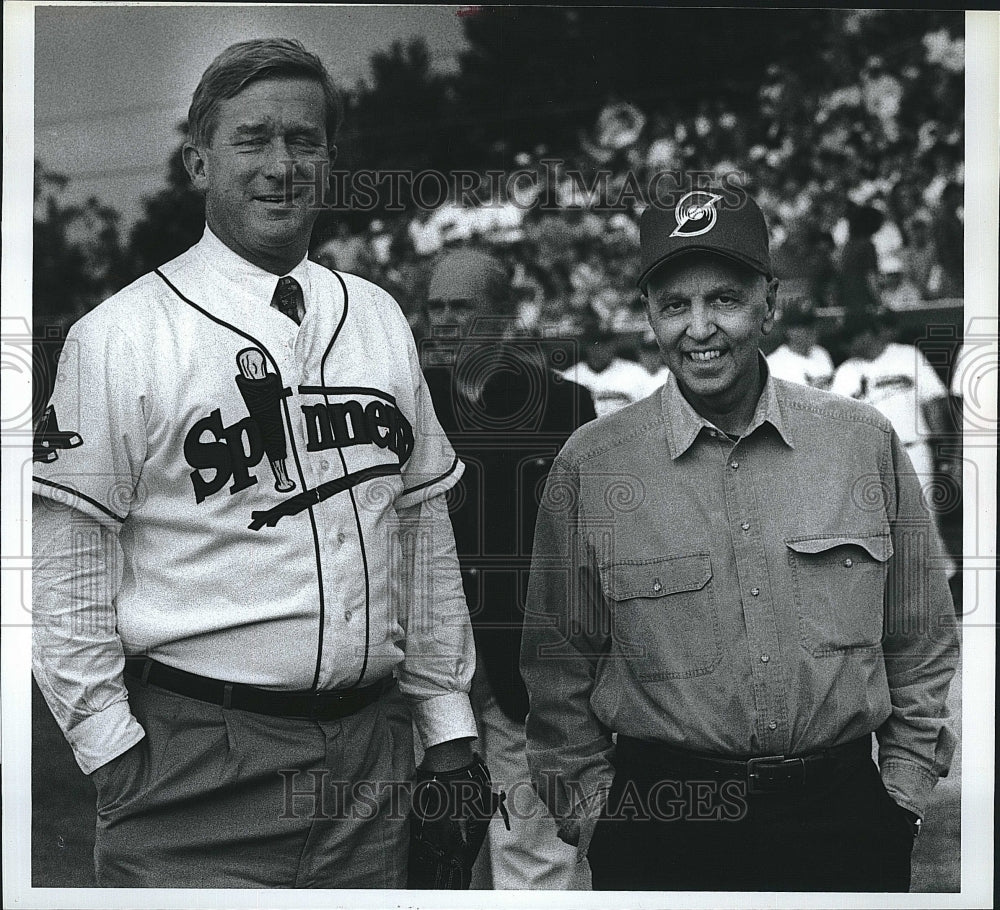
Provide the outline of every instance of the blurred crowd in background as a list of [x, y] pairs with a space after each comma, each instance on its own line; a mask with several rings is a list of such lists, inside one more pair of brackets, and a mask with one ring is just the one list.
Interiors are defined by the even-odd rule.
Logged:
[[[523, 335], [567, 340], [554, 366], [566, 369], [590, 350], [595, 363], [625, 360], [653, 375], [661, 368], [647, 336], [642, 300], [637, 290], [638, 224], [645, 189], [659, 173], [734, 181], [758, 200], [768, 220], [782, 301], [823, 314], [822, 333], [835, 363], [849, 354], [838, 328], [843, 316], [878, 309], [919, 312], [935, 300], [959, 307], [963, 293], [964, 29], [962, 13], [871, 10], [620, 10], [476, 8], [482, 12], [463, 21], [468, 45], [453, 76], [436, 74], [422, 41], [398, 42], [372, 57], [372, 77], [345, 92], [347, 115], [338, 168], [472, 170], [483, 179], [472, 195], [483, 205], [462, 204], [458, 192], [423, 209], [415, 199], [322, 213], [311, 256], [333, 268], [359, 274], [388, 289], [398, 299], [419, 339], [428, 332], [424, 307], [430, 271], [443, 252], [460, 246], [488, 249], [509, 267], [511, 300]], [[190, 246], [202, 231], [203, 211], [176, 154], [170, 154], [165, 189], [147, 200], [145, 216], [123, 236], [115, 209], [96, 200], [70, 207], [59, 198], [66, 181], [43, 162], [36, 163], [34, 300], [36, 338], [56, 338], [81, 314], [132, 279]], [[523, 174], [518, 195], [492, 192], [488, 170]], [[328, 58], [334, 49], [313, 48]]]

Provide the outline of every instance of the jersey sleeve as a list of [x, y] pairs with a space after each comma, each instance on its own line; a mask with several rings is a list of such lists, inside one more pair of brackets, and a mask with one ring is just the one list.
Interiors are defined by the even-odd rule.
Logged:
[[859, 391], [857, 369], [852, 361], [848, 361], [841, 364], [835, 371], [829, 391], [847, 398], [853, 397]]
[[814, 347], [817, 360], [821, 365], [826, 375], [833, 376], [835, 369], [832, 359], [829, 353], [824, 347], [818, 345]]
[[421, 371], [416, 348], [408, 332], [407, 352], [414, 393], [414, 443], [412, 453], [402, 468], [403, 490], [396, 503], [398, 508], [412, 506], [445, 492], [457, 483], [464, 471], [464, 465], [457, 456], [438, 420], [428, 387]]
[[140, 490], [140, 475], [146, 452], [145, 385], [138, 353], [131, 342], [118, 327], [95, 312], [82, 319], [69, 333], [60, 357], [54, 389], [44, 414], [35, 428], [33, 456], [33, 493], [46, 499], [78, 510], [117, 531]]
[[916, 378], [917, 394], [920, 402], [924, 404], [947, 397], [948, 391], [946, 387], [923, 353], [918, 348], [914, 348], [914, 355], [916, 359]]

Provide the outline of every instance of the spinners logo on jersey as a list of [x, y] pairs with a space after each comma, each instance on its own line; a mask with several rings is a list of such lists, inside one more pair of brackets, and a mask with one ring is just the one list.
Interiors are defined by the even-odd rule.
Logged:
[[[195, 422], [186, 433], [183, 449], [196, 501], [200, 503], [229, 485], [230, 496], [259, 483], [253, 471], [266, 455], [274, 481], [275, 492], [292, 493], [298, 485], [289, 475], [288, 403], [292, 393], [269, 368], [264, 352], [252, 346], [239, 351], [236, 357], [239, 373], [233, 378], [249, 415], [230, 426], [224, 426], [220, 407]], [[387, 463], [379, 459], [362, 469], [344, 474], [282, 500], [270, 509], [251, 512], [251, 530], [274, 526], [283, 517], [299, 514], [326, 499], [376, 477], [399, 473], [414, 449], [414, 431], [392, 396], [373, 388], [302, 385], [297, 389], [300, 396], [321, 396], [320, 402], [299, 404], [305, 423], [308, 453], [358, 446], [371, 446], [377, 450], [390, 450], [399, 460]], [[360, 395], [370, 400], [366, 403], [354, 397]]]

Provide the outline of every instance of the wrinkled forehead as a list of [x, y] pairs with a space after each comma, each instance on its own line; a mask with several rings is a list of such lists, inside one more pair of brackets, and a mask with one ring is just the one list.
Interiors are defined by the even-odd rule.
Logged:
[[221, 121], [225, 120], [226, 132], [231, 135], [273, 134], [280, 132], [320, 133], [323, 139], [327, 129], [327, 105], [322, 85], [316, 80], [301, 76], [271, 76], [252, 80], [229, 98], [219, 99], [211, 113], [210, 120], [213, 128], [217, 128]]

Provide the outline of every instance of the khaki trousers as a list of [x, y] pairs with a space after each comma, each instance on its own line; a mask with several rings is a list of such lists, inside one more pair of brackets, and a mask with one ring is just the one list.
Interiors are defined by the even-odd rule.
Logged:
[[94, 864], [101, 887], [292, 888], [404, 888], [406, 879], [408, 788], [413, 775], [412, 742], [396, 742], [408, 729], [387, 722], [385, 702], [399, 696], [395, 691], [347, 719], [320, 722], [276, 717], [228, 709], [127, 679], [131, 710], [145, 730], [145, 739], [95, 773], [98, 811]]

